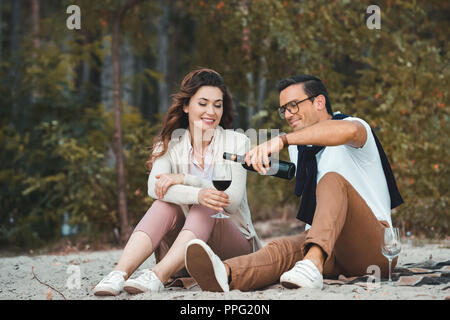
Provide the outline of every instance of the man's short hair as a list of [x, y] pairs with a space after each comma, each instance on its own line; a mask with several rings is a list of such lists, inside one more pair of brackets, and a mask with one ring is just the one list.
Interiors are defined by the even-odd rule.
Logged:
[[[305, 94], [310, 97], [315, 96], [320, 94], [324, 96], [326, 101], [326, 106], [327, 112], [331, 115], [333, 115], [331, 104], [329, 100], [327, 90], [325, 86], [321, 80], [314, 76], [301, 74], [303, 75], [298, 75], [287, 78], [282, 80], [277, 84], [277, 88], [279, 92], [283, 91], [283, 90], [292, 85], [302, 83]], [[313, 101], [313, 99], [310, 100]]]

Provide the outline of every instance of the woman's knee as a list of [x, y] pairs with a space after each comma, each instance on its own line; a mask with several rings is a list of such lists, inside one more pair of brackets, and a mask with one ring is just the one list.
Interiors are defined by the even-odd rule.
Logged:
[[181, 211], [181, 209], [179, 205], [173, 204], [165, 201], [159, 200], [155, 200], [152, 204], [150, 208], [147, 213], [153, 212], [157, 212], [166, 215], [164, 216], [169, 216], [174, 218], [176, 219], [179, 215]]
[[210, 217], [215, 211], [201, 205], [193, 205], [190, 210], [186, 217], [186, 220], [184, 225], [183, 230], [188, 230], [192, 232], [196, 235], [196, 238], [200, 239], [206, 242], [208, 241], [211, 235], [217, 221], [222, 219], [217, 219]]
[[215, 213], [215, 211], [214, 210], [204, 206], [200, 204], [196, 204], [192, 205], [189, 211], [189, 213], [200, 214], [210, 217], [210, 215]]
[[190, 209], [188, 214], [186, 218], [186, 223], [190, 224], [201, 225], [215, 225], [218, 221], [223, 219], [216, 219], [211, 217], [215, 212], [215, 211], [202, 205], [193, 205]]
[[181, 219], [185, 217], [179, 206], [160, 200], [155, 200], [145, 214], [139, 222], [134, 231], [140, 230], [144, 230], [148, 233], [155, 233], [166, 232], [175, 229], [178, 225], [182, 225], [183, 221]]

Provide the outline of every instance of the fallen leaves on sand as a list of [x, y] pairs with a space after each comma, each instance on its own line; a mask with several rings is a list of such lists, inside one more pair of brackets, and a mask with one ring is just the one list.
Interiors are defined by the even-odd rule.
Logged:
[[46, 296], [46, 300], [52, 300], [53, 298], [53, 293], [51, 289], [48, 289]]

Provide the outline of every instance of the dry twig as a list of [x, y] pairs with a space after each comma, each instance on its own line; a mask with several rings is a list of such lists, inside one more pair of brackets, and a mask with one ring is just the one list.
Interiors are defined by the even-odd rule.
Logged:
[[65, 296], [59, 291], [51, 286], [45, 283], [40, 280], [39, 279], [34, 272], [34, 266], [32, 266], [32, 273], [35, 279], [40, 283], [46, 286], [60, 294], [64, 299], [65, 300], [67, 300]]

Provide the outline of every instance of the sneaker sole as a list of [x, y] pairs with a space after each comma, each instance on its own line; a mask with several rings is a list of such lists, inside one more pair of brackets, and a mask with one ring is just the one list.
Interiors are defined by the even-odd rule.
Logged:
[[192, 244], [187, 248], [186, 257], [186, 266], [187, 270], [192, 277], [196, 280], [200, 287], [203, 291], [218, 292], [222, 292], [224, 291], [217, 280], [214, 271], [213, 265], [208, 254], [205, 251], [201, 245], [197, 244]]
[[[303, 288], [303, 286], [296, 283], [288, 279], [284, 279], [286, 280], [280, 280], [280, 284], [284, 287], [288, 289], [294, 289]], [[322, 287], [308, 287], [308, 286], [304, 288], [314, 289], [318, 289], [322, 290], [323, 289], [323, 285]]]
[[282, 286], [288, 289], [295, 289], [300, 288], [302, 287], [294, 283], [286, 281], [282, 281], [280, 282]]
[[[281, 281], [283, 282], [280, 282], [282, 286], [288, 289], [294, 289], [303, 288], [303, 287], [294, 283], [285, 281]], [[321, 290], [324, 288], [322, 287], [306, 287], [304, 288], [315, 289]]]
[[116, 296], [120, 294], [120, 292], [113, 291], [101, 290], [100, 290], [93, 293], [95, 294], [93, 295], [98, 296]]
[[126, 285], [124, 286], [124, 290], [130, 294], [138, 294], [143, 293], [147, 291], [148, 290], [144, 288], [140, 288], [138, 284], [137, 286], [136, 284], [134, 285]]

